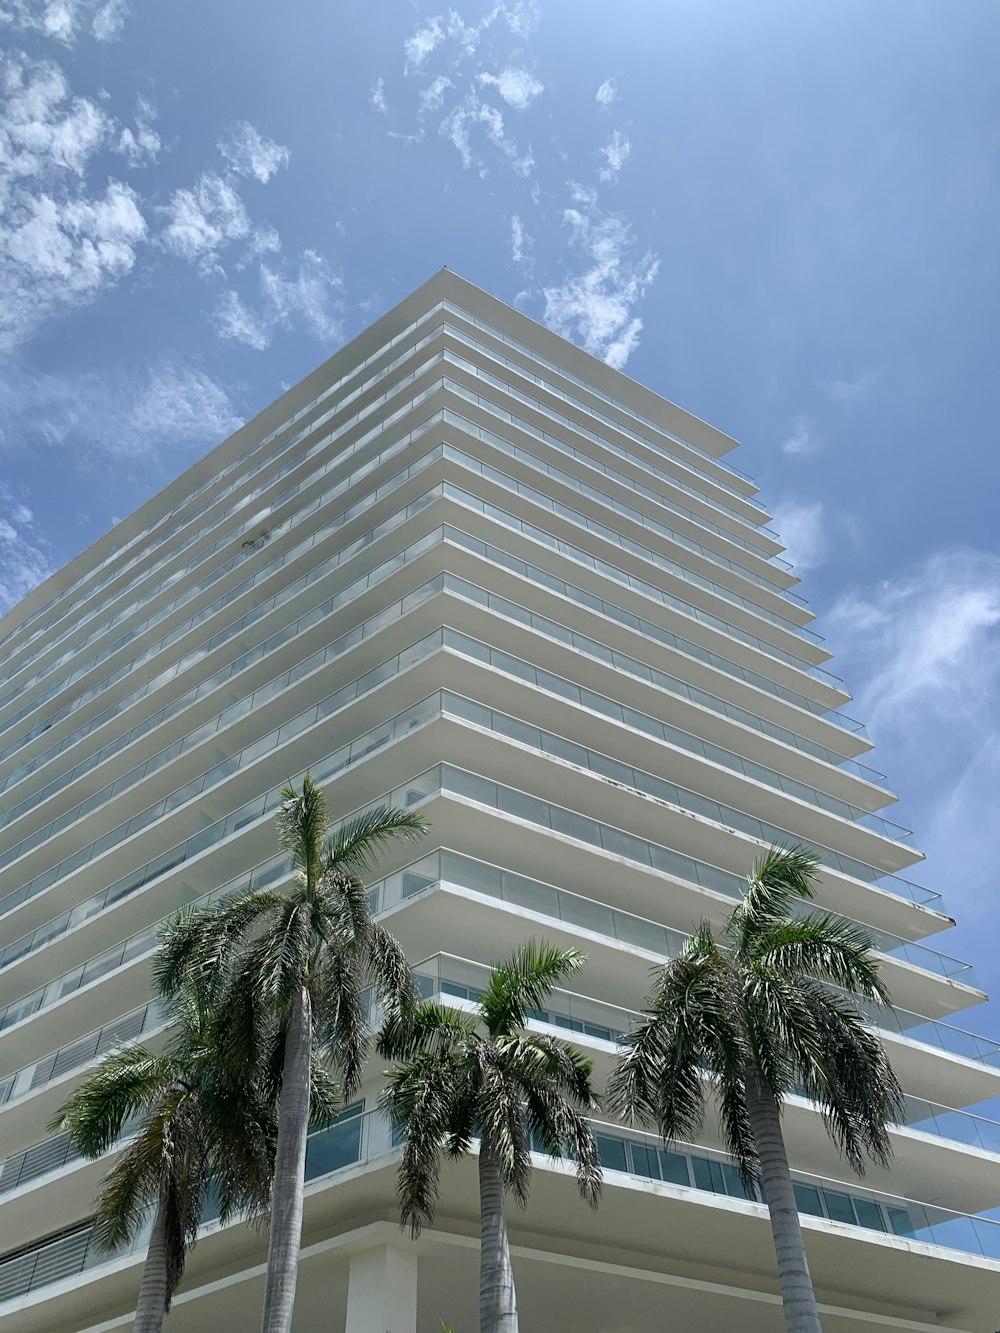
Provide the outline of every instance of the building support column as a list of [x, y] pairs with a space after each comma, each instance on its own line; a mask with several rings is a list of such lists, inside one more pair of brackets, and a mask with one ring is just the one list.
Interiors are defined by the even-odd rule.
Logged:
[[416, 1333], [418, 1260], [416, 1247], [383, 1244], [352, 1255], [350, 1262], [345, 1333]]

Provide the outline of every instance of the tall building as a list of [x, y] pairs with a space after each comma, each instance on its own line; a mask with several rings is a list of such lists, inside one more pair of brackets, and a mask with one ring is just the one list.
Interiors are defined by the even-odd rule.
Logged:
[[[575, 993], [559, 992], [531, 1024], [575, 1038], [604, 1078], [655, 966], [674, 953], [700, 918], [723, 919], [763, 845], [799, 839], [819, 853], [821, 903], [874, 931], [897, 1007], [872, 1013], [907, 1095], [905, 1122], [893, 1128], [894, 1167], [854, 1178], [808, 1100], [789, 1098], [784, 1125], [826, 1332], [991, 1330], [1000, 1324], [1000, 1223], [976, 1216], [1000, 1202], [1000, 1125], [963, 1109], [1000, 1092], [1000, 1049], [964, 1030], [961, 1011], [984, 1000], [968, 968], [927, 941], [952, 923], [937, 895], [905, 877], [919, 856], [907, 831], [879, 813], [895, 799], [868, 760], [865, 727], [840, 710], [849, 700], [750, 481], [724, 460], [736, 442], [445, 270], [431, 280], [26, 598], [0, 625], [0, 1319], [20, 1333], [128, 1328], [145, 1246], [110, 1257], [91, 1240], [91, 1203], [108, 1162], [84, 1163], [46, 1123], [103, 1052], [125, 1037], [159, 1044], [165, 1031], [147, 979], [158, 920], [219, 890], [283, 880], [272, 819], [281, 786], [311, 769], [343, 816], [383, 799], [422, 810], [433, 824], [425, 844], [397, 851], [372, 889], [373, 905], [414, 962], [424, 993], [467, 1006], [495, 960], [531, 934], [587, 950]], [[607, 1181], [599, 1212], [581, 1204], [568, 1166], [538, 1157], [529, 1209], [510, 1218], [523, 1327], [553, 1333], [770, 1332], [783, 1328], [767, 1213], [743, 1192], [710, 1119], [699, 1142], [666, 1150], [615, 1122], [597, 1126]], [[473, 1161], [447, 1168], [436, 1222], [416, 1244], [399, 1231], [393, 1193], [398, 1147], [374, 1108], [381, 1070], [373, 1064], [362, 1100], [311, 1142], [296, 1325], [303, 1333], [438, 1333], [442, 1319], [462, 1333], [477, 1327], [477, 1179]], [[258, 1320], [266, 1239], [244, 1225], [206, 1226], [169, 1319], [171, 1333], [253, 1328]]]

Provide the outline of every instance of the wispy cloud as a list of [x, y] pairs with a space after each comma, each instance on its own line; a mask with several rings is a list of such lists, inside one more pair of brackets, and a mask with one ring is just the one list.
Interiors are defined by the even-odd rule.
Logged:
[[153, 103], [141, 95], [137, 100], [134, 129], [127, 126], [123, 128], [118, 140], [117, 150], [126, 157], [130, 166], [136, 168], [153, 164], [157, 161], [162, 147], [161, 139], [154, 127], [157, 114]]
[[0, 486], [0, 615], [4, 614], [20, 601], [29, 591], [52, 573], [50, 545], [38, 531], [30, 508], [12, 495], [6, 487]]
[[945, 891], [947, 908], [960, 899], [963, 911], [981, 913], [994, 902], [996, 794], [1000, 780], [1000, 557], [964, 547], [936, 552], [921, 563], [870, 588], [852, 588], [839, 599], [828, 618], [830, 636], [838, 648], [838, 661], [856, 692], [855, 713], [870, 724], [882, 767], [907, 779], [935, 888]]
[[472, 143], [472, 131], [480, 128], [488, 142], [498, 149], [516, 174], [523, 177], [529, 176], [535, 164], [531, 147], [521, 150], [506, 133], [503, 115], [497, 108], [482, 101], [475, 92], [471, 92], [441, 122], [440, 133], [449, 139], [460, 154], [464, 168], [475, 167], [481, 176], [487, 175], [487, 168], [481, 155], [474, 150]]
[[544, 85], [525, 69], [511, 66], [502, 70], [499, 75], [488, 73], [480, 73], [479, 80], [482, 85], [495, 87], [503, 100], [514, 109], [523, 111], [528, 108], [532, 101], [544, 92]]
[[632, 312], [658, 273], [659, 261], [653, 253], [637, 247], [628, 221], [618, 214], [604, 211], [598, 207], [596, 194], [573, 186], [574, 206], [564, 210], [563, 219], [570, 232], [569, 244], [572, 252], [583, 261], [583, 268], [560, 283], [544, 287], [545, 321], [561, 334], [575, 341], [616, 368], [622, 368], [637, 345], [644, 322]]
[[443, 75], [438, 75], [419, 95], [419, 104], [422, 112], [435, 111], [441, 108], [444, 101], [445, 93], [454, 86], [451, 79]]
[[247, 239], [251, 233], [251, 223], [243, 201], [231, 181], [216, 172], [206, 171], [201, 174], [192, 187], [176, 189], [164, 209], [165, 224], [160, 235], [160, 243], [171, 253], [194, 264], [206, 275], [220, 269], [220, 252], [233, 241]]
[[259, 296], [255, 306], [251, 308], [234, 290], [227, 290], [220, 299], [214, 315], [214, 324], [220, 337], [260, 351], [269, 346], [277, 329], [290, 329], [301, 323], [316, 340], [328, 344], [339, 341], [343, 335], [343, 281], [317, 252], [308, 250], [302, 256], [295, 276], [285, 276], [262, 263], [258, 275]]
[[388, 108], [385, 97], [384, 86], [384, 78], [380, 76], [376, 80], [370, 89], [369, 98], [370, 103], [374, 110], [383, 115], [388, 115]]
[[800, 573], [817, 567], [826, 561], [828, 550], [824, 505], [821, 501], [807, 502], [788, 500], [771, 506], [773, 521], [772, 525], [779, 534], [786, 548], [786, 555]]
[[247, 121], [243, 120], [228, 127], [218, 142], [218, 149], [223, 158], [236, 173], [266, 184], [281, 167], [289, 165], [290, 153], [288, 148], [263, 135]]
[[803, 415], [797, 415], [792, 419], [790, 432], [781, 443], [782, 452], [788, 455], [807, 455], [815, 453], [819, 447], [819, 441], [809, 419]]
[[527, 232], [521, 218], [517, 213], [511, 216], [511, 256], [514, 263], [530, 268], [532, 263], [528, 253], [535, 241]]
[[620, 172], [631, 154], [631, 144], [628, 138], [619, 130], [615, 130], [605, 145], [598, 150], [600, 155], [605, 159], [605, 165], [599, 170], [599, 178], [606, 183], [615, 183]]
[[47, 374], [18, 361], [8, 361], [0, 374], [0, 446], [9, 450], [72, 446], [72, 463], [83, 463], [89, 458], [122, 459], [157, 458], [161, 449], [185, 445], [212, 445], [228, 435], [242, 423], [225, 389], [200, 367], [167, 354], [139, 373], [112, 366], [99, 373]]
[[114, 40], [121, 32], [128, 13], [124, 0], [41, 0], [0, 0], [0, 22], [22, 31], [34, 32], [69, 46], [83, 36], [89, 36], [102, 43]]
[[617, 100], [619, 95], [616, 82], [614, 78], [607, 78], [597, 89], [595, 95], [595, 99], [599, 107], [606, 110]]
[[441, 44], [445, 36], [445, 27], [441, 17], [437, 16], [415, 32], [404, 42], [405, 68], [407, 72], [420, 68], [435, 49]]

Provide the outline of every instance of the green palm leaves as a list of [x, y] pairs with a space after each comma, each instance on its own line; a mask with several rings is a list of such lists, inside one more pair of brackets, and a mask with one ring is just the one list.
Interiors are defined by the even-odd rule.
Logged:
[[608, 1090], [610, 1103], [621, 1115], [655, 1125], [665, 1141], [694, 1138], [701, 1128], [709, 1095], [715, 1100], [726, 1146], [749, 1186], [763, 1184], [771, 1211], [789, 1330], [806, 1333], [819, 1328], [779, 1125], [780, 1100], [786, 1093], [802, 1093], [819, 1105], [828, 1132], [854, 1169], [861, 1173], [867, 1156], [884, 1165], [892, 1155], [886, 1125], [900, 1118], [902, 1095], [880, 1042], [868, 1027], [857, 1002], [889, 1002], [872, 955], [872, 940], [861, 927], [823, 912], [800, 912], [801, 903], [812, 898], [816, 858], [795, 847], [773, 849], [753, 868], [745, 897], [733, 910], [719, 938], [704, 921], [685, 949], [659, 972], [642, 1021], [628, 1037]]
[[495, 969], [472, 1014], [429, 1003], [422, 1004], [411, 1019], [390, 1024], [381, 1036], [381, 1050], [401, 1062], [389, 1073], [381, 1104], [406, 1134], [397, 1185], [402, 1221], [414, 1236], [434, 1217], [443, 1157], [460, 1158], [479, 1140], [481, 1239], [481, 1333], [516, 1333], [517, 1314], [504, 1211], [504, 1195], [510, 1193], [521, 1207], [528, 1202], [532, 1149], [574, 1160], [580, 1193], [594, 1207], [601, 1192], [602, 1175], [596, 1142], [583, 1112], [597, 1108], [589, 1063], [573, 1045], [547, 1035], [524, 1031], [531, 1010], [541, 1008], [555, 985], [580, 969], [585, 957], [577, 952], [530, 941]]

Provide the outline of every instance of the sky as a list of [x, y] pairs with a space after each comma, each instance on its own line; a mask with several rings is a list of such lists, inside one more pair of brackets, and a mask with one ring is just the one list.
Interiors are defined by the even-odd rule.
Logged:
[[[1000, 190], [1000, 9], [995, 0], [615, 0], [460, 0], [453, 9], [429, 1], [194, 0], [0, 0], [0, 613], [445, 264], [742, 441], [735, 463], [757, 480], [846, 681], [901, 803], [886, 813], [914, 830], [929, 859], [909, 876], [939, 892], [960, 927], [931, 942], [974, 963], [984, 985], [1000, 990], [993, 842], [1000, 827], [1000, 579], [997, 332]], [[1000, 1006], [968, 1013], [965, 1025], [1000, 1038]]]

